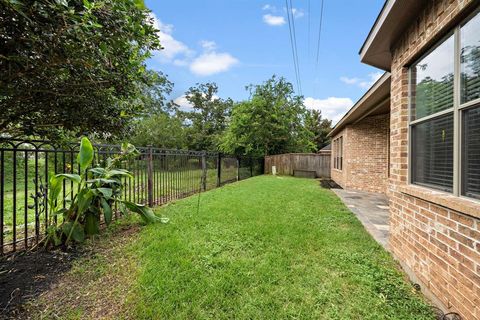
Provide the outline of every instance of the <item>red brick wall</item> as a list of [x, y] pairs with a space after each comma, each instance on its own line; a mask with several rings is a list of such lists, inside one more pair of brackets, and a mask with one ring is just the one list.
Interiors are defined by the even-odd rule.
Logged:
[[332, 179], [344, 188], [355, 189], [372, 192], [384, 193], [387, 191], [388, 179], [388, 144], [389, 122], [389, 114], [381, 115], [367, 117], [356, 124], [349, 125], [341, 132], [334, 137], [335, 139], [343, 135], [344, 150], [343, 171], [335, 170], [332, 165]]
[[427, 6], [392, 50], [392, 71], [390, 137], [391, 152], [390, 165], [390, 185], [389, 192], [391, 209], [391, 226], [390, 247], [393, 253], [411, 275], [419, 280], [425, 293], [448, 310], [458, 312], [466, 319], [480, 319], [480, 203], [452, 196], [444, 193], [416, 186], [411, 186], [407, 184], [408, 160], [408, 85], [407, 66], [423, 53], [452, 27], [452, 23], [473, 9], [470, 5], [479, 0], [429, 0]]

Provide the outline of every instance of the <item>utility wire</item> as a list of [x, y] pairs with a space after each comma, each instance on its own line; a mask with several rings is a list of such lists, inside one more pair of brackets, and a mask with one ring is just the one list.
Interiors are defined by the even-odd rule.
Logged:
[[291, 45], [294, 64], [295, 74], [297, 86], [298, 92], [299, 90], [300, 95], [302, 95], [302, 91], [300, 77], [300, 71], [298, 63], [298, 54], [296, 40], [296, 36], [294, 20], [292, 3], [290, 2], [289, 4], [289, 0], [285, 0], [286, 5], [287, 9], [287, 16], [289, 27], [290, 37], [290, 41]]
[[289, 7], [288, 0], [285, 0], [287, 13], [287, 17], [289, 29], [289, 34], [291, 47], [292, 51], [292, 55], [294, 67], [295, 76], [297, 88], [297, 90], [299, 90], [299, 86], [297, 70], [296, 65], [295, 52], [293, 44], [293, 40], [291, 24], [290, 20]]
[[319, 55], [321, 39], [322, 27], [323, 18], [324, 4], [324, 0], [321, 0], [321, 4], [320, 19], [319, 25], [318, 38], [316, 56], [316, 70], [317, 70], [319, 62]]
[[300, 95], [303, 95], [301, 81], [300, 64], [299, 66], [298, 50], [296, 37], [295, 18], [293, 9], [292, 0], [288, 0], [290, 1], [290, 10], [292, 25], [294, 42], [295, 50], [297, 65], [297, 70], [299, 81], [300, 90], [299, 91]]

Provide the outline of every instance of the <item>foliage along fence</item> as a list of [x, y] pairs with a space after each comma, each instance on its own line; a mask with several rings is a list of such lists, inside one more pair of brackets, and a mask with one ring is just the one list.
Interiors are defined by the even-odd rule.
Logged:
[[309, 172], [317, 178], [330, 178], [330, 169], [331, 154], [326, 152], [322, 153], [294, 153], [275, 155], [265, 157], [265, 174], [272, 174], [272, 166], [275, 166], [277, 174], [283, 175], [302, 176], [309, 176]]
[[[61, 146], [48, 141], [34, 140], [0, 140], [0, 255], [28, 248], [37, 243], [44, 235], [48, 219], [48, 204], [39, 199], [49, 191], [47, 187], [50, 176], [57, 173], [80, 173], [76, 160], [78, 145]], [[125, 178], [122, 198], [127, 200], [152, 206], [159, 205], [203, 191], [209, 190], [225, 184], [258, 175], [263, 174], [263, 158], [238, 157], [214, 152], [183, 150], [173, 150], [148, 147], [139, 147], [140, 155], [127, 163], [123, 163], [123, 168], [132, 172], [136, 178], [132, 179]], [[95, 162], [100, 163], [120, 152], [120, 145], [95, 145]], [[63, 206], [66, 207], [75, 194], [73, 184], [63, 180]], [[57, 216], [53, 221], [57, 224]]]

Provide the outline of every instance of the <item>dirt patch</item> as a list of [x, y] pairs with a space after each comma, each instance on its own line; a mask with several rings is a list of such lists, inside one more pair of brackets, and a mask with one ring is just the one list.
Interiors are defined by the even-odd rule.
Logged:
[[[67, 251], [58, 250], [52, 251], [39, 250], [35, 252], [29, 252], [19, 253], [0, 260], [0, 319], [35, 319], [46, 310], [50, 313], [52, 308], [56, 310], [61, 302], [66, 303], [65, 298], [69, 299], [68, 303], [75, 307], [76, 297], [70, 296], [70, 291], [79, 291], [70, 289], [74, 288], [81, 289], [85, 284], [83, 277], [97, 278], [97, 275], [81, 274], [75, 274], [75, 269], [100, 257], [108, 261], [112, 250], [112, 241], [117, 249], [129, 241], [127, 240], [139, 231], [139, 225], [122, 226], [103, 238], [88, 242], [84, 245]], [[112, 279], [98, 275], [103, 280], [103, 284], [112, 283]]]
[[332, 180], [330, 179], [321, 179], [320, 182], [321, 187], [328, 189], [342, 189], [341, 186], [340, 186]]
[[35, 252], [29, 252], [19, 253], [0, 260], [0, 318], [8, 318], [17, 317], [17, 311], [18, 307], [27, 301], [36, 298], [43, 292], [49, 289], [50, 285], [66, 271], [70, 269], [73, 261], [87, 253], [78, 249], [73, 251], [67, 252], [59, 250], [49, 251], [39, 250]]

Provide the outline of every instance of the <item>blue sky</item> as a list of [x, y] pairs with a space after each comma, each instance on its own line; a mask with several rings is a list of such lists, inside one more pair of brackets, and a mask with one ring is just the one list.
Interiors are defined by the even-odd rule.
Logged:
[[[295, 77], [285, 1], [281, 0], [262, 1], [256, 0], [164, 0], [160, 1], [147, 0], [146, 4], [153, 12], [160, 34], [160, 38], [165, 49], [156, 53], [148, 62], [149, 67], [165, 72], [175, 84], [171, 98], [188, 108], [183, 94], [190, 87], [198, 83], [213, 81], [219, 85], [219, 97], [240, 100], [249, 97], [244, 86], [263, 82], [274, 74], [285, 77], [295, 85]], [[323, 22], [318, 66], [316, 62], [316, 55], [321, 7], [320, 0], [292, 0], [302, 90], [307, 108], [320, 109], [325, 116], [337, 121], [383, 72], [360, 62], [358, 52], [385, 0], [324, 0]]]

